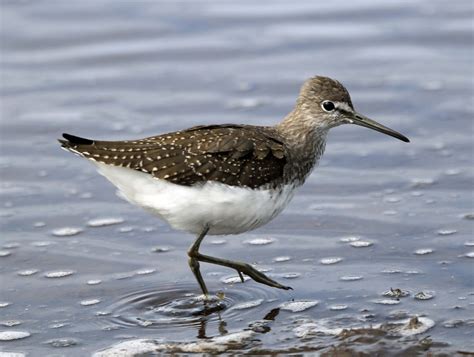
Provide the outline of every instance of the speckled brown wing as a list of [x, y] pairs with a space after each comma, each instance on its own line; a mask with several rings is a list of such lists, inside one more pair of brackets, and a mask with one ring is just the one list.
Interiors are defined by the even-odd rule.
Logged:
[[255, 188], [269, 184], [275, 184], [281, 181], [286, 160], [285, 147], [279, 138], [267, 128], [261, 127], [230, 125], [196, 126], [182, 131], [131, 141], [98, 141], [81, 138], [67, 134], [62, 134], [66, 140], [60, 140], [62, 147], [89, 159], [111, 165], [120, 166], [142, 171], [150, 174], [157, 178], [166, 180], [177, 184], [189, 186], [210, 180], [234, 186], [244, 186]]

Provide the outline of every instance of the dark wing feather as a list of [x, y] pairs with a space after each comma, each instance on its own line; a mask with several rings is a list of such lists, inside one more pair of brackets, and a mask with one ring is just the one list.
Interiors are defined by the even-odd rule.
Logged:
[[81, 138], [67, 134], [63, 135], [66, 140], [60, 140], [62, 147], [89, 159], [111, 165], [126, 167], [148, 173], [157, 178], [167, 180], [177, 184], [189, 186], [210, 180], [237, 186], [244, 186], [255, 188], [265, 185], [279, 183], [283, 178], [283, 172], [286, 161], [286, 154], [285, 147], [276, 134], [272, 132], [270, 128], [233, 125], [196, 126], [187, 130], [131, 141], [98, 141]]

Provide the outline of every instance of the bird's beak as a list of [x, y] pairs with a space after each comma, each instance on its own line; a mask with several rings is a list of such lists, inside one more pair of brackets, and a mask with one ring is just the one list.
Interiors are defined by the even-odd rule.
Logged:
[[375, 121], [356, 112], [352, 112], [347, 118], [350, 124], [354, 124], [375, 130], [393, 137], [405, 142], [410, 142], [408, 138], [400, 133], [394, 130], [380, 124]]

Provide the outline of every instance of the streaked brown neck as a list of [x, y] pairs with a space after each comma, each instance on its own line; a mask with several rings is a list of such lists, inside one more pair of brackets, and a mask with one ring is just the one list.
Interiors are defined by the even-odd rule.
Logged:
[[315, 125], [312, 114], [305, 105], [298, 104], [275, 128], [279, 135], [285, 139], [285, 143], [289, 150], [291, 157], [291, 165], [290, 170], [294, 170], [294, 174], [303, 182], [317, 163], [324, 152], [328, 129]]

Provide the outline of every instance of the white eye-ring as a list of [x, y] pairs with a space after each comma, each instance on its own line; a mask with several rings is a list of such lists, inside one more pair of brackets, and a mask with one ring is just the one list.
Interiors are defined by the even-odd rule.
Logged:
[[333, 102], [326, 100], [322, 102], [321, 106], [323, 110], [327, 112], [331, 112], [335, 110], [335, 104]]

